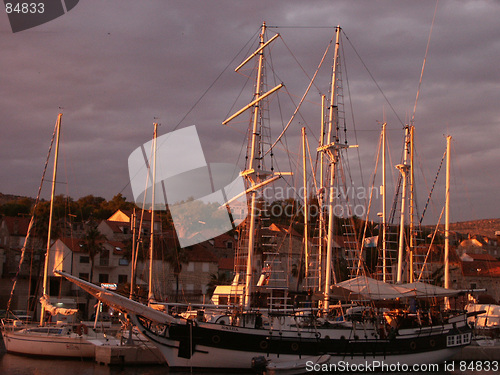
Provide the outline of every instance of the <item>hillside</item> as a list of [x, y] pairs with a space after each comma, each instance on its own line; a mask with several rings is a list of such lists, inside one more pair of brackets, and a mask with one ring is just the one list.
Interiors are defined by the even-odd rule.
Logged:
[[22, 196], [18, 196], [9, 194], [4, 194], [0, 192], [0, 205], [2, 205], [11, 201], [14, 201], [25, 198], [29, 198], [29, 199], [34, 201], [34, 199], [32, 198]]
[[[462, 222], [450, 223], [450, 230], [456, 232], [465, 234], [470, 233], [471, 235], [476, 234], [482, 235], [486, 236], [490, 238], [495, 238], [495, 231], [500, 231], [500, 219], [481, 219], [483, 220], [466, 221]], [[440, 229], [444, 229], [444, 225], [440, 225]]]

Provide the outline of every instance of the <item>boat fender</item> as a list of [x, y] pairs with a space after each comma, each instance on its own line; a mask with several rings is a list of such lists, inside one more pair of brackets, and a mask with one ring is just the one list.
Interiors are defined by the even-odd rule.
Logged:
[[88, 334], [88, 327], [84, 324], [80, 324], [77, 326], [76, 333], [80, 336], [83, 334], [81, 333]]
[[267, 359], [263, 356], [259, 356], [257, 357], [253, 357], [251, 361], [251, 368], [259, 374], [263, 374], [266, 369], [266, 367], [268, 363]]
[[417, 347], [417, 345], [415, 341], [411, 341], [410, 344], [410, 348], [411, 350], [415, 350]]

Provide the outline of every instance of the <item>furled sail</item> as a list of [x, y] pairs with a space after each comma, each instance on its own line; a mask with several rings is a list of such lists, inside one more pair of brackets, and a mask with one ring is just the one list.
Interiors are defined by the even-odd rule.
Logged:
[[57, 307], [51, 304], [48, 296], [45, 295], [40, 298], [40, 302], [43, 307], [44, 307], [45, 311], [50, 313], [53, 316], [60, 314], [58, 315], [73, 315], [77, 313], [79, 309], [73, 309], [63, 308]]

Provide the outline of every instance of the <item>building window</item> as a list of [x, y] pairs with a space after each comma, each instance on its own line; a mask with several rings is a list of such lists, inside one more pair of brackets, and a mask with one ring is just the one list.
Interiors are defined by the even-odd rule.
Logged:
[[99, 259], [99, 265], [102, 266], [109, 266], [109, 259], [110, 251], [106, 249], [105, 249], [101, 251]]
[[202, 271], [205, 272], [209, 272], [209, 264], [208, 262], [204, 262], [202, 265]]
[[187, 271], [190, 272], [194, 272], [194, 262], [189, 262], [188, 264]]
[[233, 249], [233, 243], [232, 241], [228, 241], [227, 243], [226, 241], [226, 248], [229, 249]]
[[89, 273], [79, 273], [79, 278], [84, 280], [89, 281]]
[[119, 265], [122, 266], [128, 266], [129, 264], [129, 263], [128, 259], [124, 258], [120, 258], [122, 259], [119, 259]]
[[109, 275], [107, 274], [99, 274], [99, 283], [108, 283], [109, 281]]
[[127, 283], [127, 281], [128, 275], [124, 275], [120, 274], [119, 276], [118, 274], [118, 284], [123, 284]]
[[89, 263], [89, 258], [90, 260], [89, 256], [80, 256], [80, 263]]
[[475, 283], [471, 283], [470, 285], [470, 289], [477, 289], [477, 284]]

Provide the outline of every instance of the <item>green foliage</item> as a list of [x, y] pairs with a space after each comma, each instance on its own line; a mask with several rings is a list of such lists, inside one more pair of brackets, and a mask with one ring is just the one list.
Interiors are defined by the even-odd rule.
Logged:
[[91, 261], [91, 265], [90, 280], [92, 283], [94, 267], [94, 263], [96, 255], [100, 253], [103, 249], [102, 243], [104, 239], [105, 241], [105, 236], [98, 231], [97, 226], [91, 226], [87, 231], [83, 239], [82, 250], [88, 254]]
[[221, 273], [219, 274], [211, 274], [209, 283], [207, 285], [207, 295], [211, 298], [215, 290], [216, 286], [221, 285], [230, 285], [232, 281], [228, 279], [226, 274], [225, 273]]
[[32, 205], [32, 201], [28, 198], [23, 198], [11, 201], [10, 201], [0, 206], [0, 214], [6, 216], [29, 215], [31, 210]]
[[[99, 220], [106, 219], [119, 209], [130, 210], [136, 205], [132, 202], [128, 202], [120, 192], [108, 201], [105, 198], [92, 195], [82, 197], [75, 201], [71, 197], [63, 195], [56, 195], [54, 202], [54, 220], [66, 218], [70, 215], [74, 217], [73, 221], [80, 222], [92, 219]], [[0, 205], [0, 215], [13, 217], [21, 215], [30, 215], [34, 204], [34, 200], [30, 198], [20, 198]], [[35, 214], [40, 220], [48, 220], [50, 208], [50, 201], [45, 201], [41, 200], [38, 205]]]

